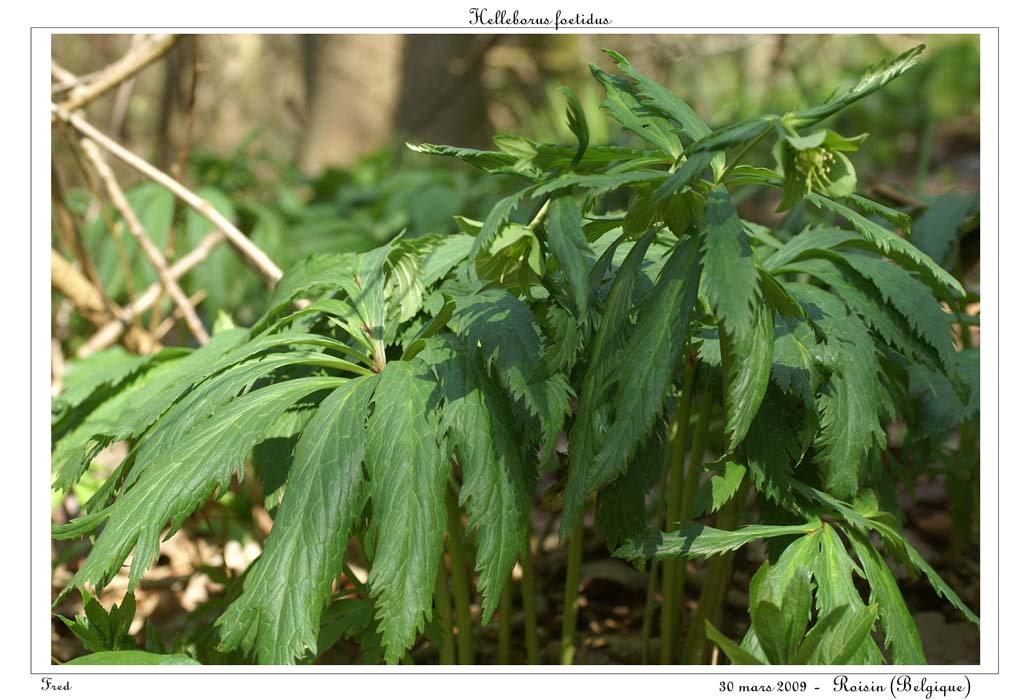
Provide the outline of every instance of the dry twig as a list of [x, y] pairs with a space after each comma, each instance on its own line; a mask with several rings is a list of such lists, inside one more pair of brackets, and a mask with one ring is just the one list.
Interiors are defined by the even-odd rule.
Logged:
[[[147, 289], [130, 305], [124, 311], [124, 316], [111, 321], [102, 327], [80, 347], [76, 355], [80, 358], [89, 356], [95, 352], [116, 342], [132, 321], [152, 307], [161, 295], [162, 285], [156, 282]], [[177, 280], [203, 261], [216, 246], [224, 240], [224, 235], [218, 231], [205, 236], [193, 250], [180, 258], [170, 266], [169, 273]]]
[[[104, 328], [113, 322], [104, 301], [103, 296], [91, 282], [77, 269], [55, 250], [51, 250], [51, 284], [72, 303], [81, 316], [98, 328]], [[141, 329], [133, 327], [126, 336], [126, 346], [134, 352], [143, 354], [155, 351], [160, 346], [151, 336]], [[131, 320], [131, 316], [116, 306], [113, 310], [120, 328], [125, 329]]]
[[129, 231], [139, 244], [148, 260], [158, 273], [165, 290], [182, 312], [187, 327], [201, 345], [206, 344], [210, 338], [185, 294], [171, 275], [166, 261], [162, 253], [147, 235], [140, 221], [125, 196], [110, 167], [103, 159], [96, 144], [88, 139], [83, 139], [82, 146], [84, 152], [105, 186], [112, 204], [119, 212]]
[[[182, 319], [182, 313], [180, 308], [176, 307], [173, 311], [173, 313], [156, 324], [152, 332], [153, 336], [159, 340], [163, 340], [166, 335], [171, 331], [177, 321]], [[205, 289], [201, 289], [189, 297], [189, 302], [192, 307], [196, 307], [206, 299], [208, 294]]]
[[[99, 72], [94, 79], [85, 84], [77, 85], [66, 100], [61, 103], [61, 109], [70, 113], [83, 107], [120, 84], [163, 55], [174, 45], [176, 39], [175, 35], [153, 35], [146, 39], [120, 59]], [[52, 64], [52, 74], [58, 74]], [[71, 75], [65, 71], [63, 77], [66, 78]]]
[[191, 191], [170, 176], [125, 148], [95, 128], [79, 114], [71, 114], [57, 105], [51, 104], [51, 111], [58, 119], [71, 125], [80, 133], [93, 141], [132, 168], [169, 190], [223, 233], [241, 255], [271, 283], [277, 282], [282, 276], [282, 271], [271, 259], [231, 222], [208, 202]]

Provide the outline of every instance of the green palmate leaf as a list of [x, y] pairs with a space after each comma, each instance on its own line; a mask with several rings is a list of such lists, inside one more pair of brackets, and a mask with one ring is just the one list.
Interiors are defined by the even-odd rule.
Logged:
[[461, 461], [463, 476], [459, 499], [468, 515], [468, 529], [476, 532], [477, 545], [475, 567], [479, 575], [478, 586], [483, 595], [482, 621], [485, 625], [492, 616], [522, 547], [529, 517], [529, 496], [533, 481], [521, 450], [513, 416], [502, 392], [469, 354], [464, 352], [456, 342], [445, 345], [447, 359], [432, 366], [441, 380], [444, 400], [443, 423]]
[[516, 209], [521, 200], [534, 189], [530, 186], [513, 194], [506, 196], [495, 204], [487, 216], [479, 233], [476, 237], [468, 256], [470, 262], [475, 261], [480, 252], [487, 251], [500, 231], [502, 226], [506, 223], [512, 211]]
[[783, 246], [783, 241], [776, 237], [769, 228], [751, 221], [744, 220], [744, 224], [748, 236], [755, 246], [759, 248], [761, 255], [758, 256], [759, 262], [766, 257]]
[[708, 201], [706, 223], [703, 234], [705, 264], [700, 289], [711, 305], [717, 317], [724, 325], [731, 338], [742, 337], [753, 324], [753, 309], [760, 287], [759, 276], [743, 223], [738, 216], [728, 191], [722, 184], [711, 191]]
[[633, 235], [641, 234], [649, 227], [658, 214], [657, 209], [652, 200], [653, 192], [652, 188], [638, 188], [632, 192], [622, 224], [623, 232]]
[[[351, 335], [368, 346], [374, 354], [376, 365], [381, 369], [385, 362], [385, 349], [387, 298], [386, 294], [388, 277], [386, 267], [388, 259], [394, 248], [392, 245], [385, 245], [371, 251], [355, 256], [352, 265], [340, 278], [340, 285], [346, 294], [346, 303], [351, 306], [356, 314], [359, 324], [350, 328]], [[411, 272], [409, 280], [415, 276]]]
[[[279, 369], [299, 365], [324, 366], [336, 366], [340, 361], [332, 356], [310, 351], [272, 353], [245, 361], [226, 370], [203, 383], [176, 403], [147, 434], [138, 447], [122, 488], [128, 489], [144, 471], [155, 465], [160, 465], [164, 455], [186, 440], [189, 433], [199, 422], [213, 415], [239, 395], [248, 391], [257, 381]], [[261, 439], [281, 436], [279, 429], [279, 415], [275, 421], [266, 426]]]
[[809, 347], [816, 346], [816, 339], [810, 325], [803, 323], [779, 321], [776, 325], [776, 336], [773, 349], [772, 366], [772, 377], [783, 393], [801, 399], [809, 409], [814, 409], [814, 389], [821, 384], [821, 374]]
[[708, 153], [702, 153], [691, 156], [670, 176], [655, 190], [651, 201], [656, 205], [661, 204], [702, 176], [709, 167], [712, 161], [712, 155]]
[[871, 641], [870, 634], [878, 616], [878, 607], [874, 604], [854, 610], [849, 610], [819, 638], [817, 648], [812, 655], [810, 663], [816, 664], [837, 665], [861, 662]]
[[[801, 640], [792, 638], [792, 630], [788, 625], [789, 621], [780, 609], [765, 599], [756, 601], [751, 599], [749, 608], [751, 625], [761, 649], [771, 664], [785, 664], [793, 648], [793, 642]], [[808, 592], [809, 604], [811, 595], [810, 588]], [[757, 581], [757, 573], [753, 580]], [[803, 626], [800, 634], [804, 634]]]
[[544, 174], [573, 168], [579, 171], [608, 170], [614, 163], [639, 161], [651, 164], [661, 164], [667, 162], [670, 157], [659, 152], [618, 146], [587, 146], [580, 151], [579, 147], [540, 143], [520, 136], [500, 135], [494, 137], [494, 142], [512, 161], [509, 167], [499, 172], [507, 172], [540, 181]]
[[848, 529], [847, 534], [853, 549], [861, 565], [871, 590], [870, 602], [877, 604], [886, 646], [890, 649], [892, 663], [910, 665], [926, 665], [926, 659], [922, 646], [920, 635], [893, 574], [879, 553], [870, 543], [867, 538]]
[[759, 268], [759, 273], [761, 288], [768, 304], [777, 315], [784, 319], [804, 319], [804, 313], [802, 308], [796, 300], [789, 294], [778, 280], [764, 269]]
[[900, 313], [914, 331], [932, 347], [940, 361], [950, 372], [956, 370], [957, 358], [950, 320], [938, 301], [927, 287], [901, 268], [882, 258], [854, 253], [845, 253], [844, 257], [849, 265], [866, 278], [880, 291], [884, 300]]
[[224, 651], [242, 646], [247, 652], [255, 652], [260, 663], [288, 664], [316, 650], [321, 612], [330, 597], [332, 581], [337, 577], [349, 533], [364, 504], [362, 462], [364, 455], [364, 422], [377, 376], [352, 379], [324, 399], [296, 444], [295, 456], [283, 500], [261, 556], [245, 577], [242, 595], [232, 603], [218, 621]]
[[188, 389], [221, 366], [225, 356], [245, 339], [246, 332], [241, 329], [215, 335], [207, 345], [182, 358], [163, 363], [139, 391], [130, 392], [127, 400], [108, 415], [99, 415], [100, 420], [79, 426], [74, 436], [67, 436], [61, 446], [61, 459], [53, 464], [60, 470], [55, 488], [65, 488], [73, 482], [93, 457], [104, 447], [110, 443], [139, 436], [148, 428]]
[[578, 99], [570, 89], [563, 87], [559, 90], [568, 102], [567, 117], [569, 128], [577, 138], [578, 146], [576, 153], [570, 164], [573, 169], [581, 160], [590, 144], [589, 131], [585, 113]]
[[577, 309], [580, 315], [584, 313], [587, 306], [589, 265], [591, 252], [583, 231], [579, 206], [569, 195], [551, 200], [548, 214], [547, 243], [550, 250], [557, 259], [572, 289]]
[[717, 511], [735, 495], [746, 473], [746, 467], [728, 460], [724, 465], [699, 487], [691, 509], [690, 518], [698, 518]]
[[796, 128], [809, 126], [834, 114], [856, 101], [865, 97], [880, 89], [915, 65], [919, 56], [924, 49], [925, 45], [918, 45], [891, 60], [869, 68], [858, 82], [849, 89], [835, 94], [823, 104], [788, 114], [783, 117], [783, 123]]
[[212, 416], [197, 423], [180, 443], [161, 456], [159, 467], [145, 469], [132, 486], [121, 493], [117, 501], [107, 511], [107, 525], [69, 586], [103, 588], [135, 547], [128, 583], [129, 591], [133, 590], [157, 554], [161, 532], [170, 523], [173, 531], [218, 489], [227, 488], [235, 471], [241, 475], [245, 458], [275, 420], [292, 405], [316, 391], [334, 388], [346, 380], [329, 377], [310, 377], [287, 381], [260, 389], [232, 402]]
[[647, 558], [655, 559], [708, 557], [736, 550], [748, 543], [756, 540], [798, 534], [806, 534], [820, 527], [820, 523], [815, 522], [793, 525], [748, 525], [733, 531], [727, 531], [703, 525], [688, 520], [676, 534], [651, 530], [634, 538], [614, 552], [614, 556], [626, 559]]
[[467, 258], [475, 241], [474, 236], [460, 235], [441, 236], [436, 243], [423, 254], [419, 271], [422, 284], [426, 289], [432, 286], [442, 279], [461, 262]]
[[79, 481], [86, 472], [93, 458], [108, 441], [101, 437], [122, 417], [126, 406], [130, 405], [135, 394], [146, 390], [148, 383], [161, 381], [162, 375], [167, 376], [176, 374], [176, 363], [172, 362], [141, 373], [123, 385], [120, 391], [104, 401], [75, 426], [71, 428], [53, 444], [51, 456], [51, 468], [54, 476], [52, 487], [55, 491], [63, 493]]
[[948, 267], [947, 263], [967, 217], [978, 210], [978, 195], [970, 195], [959, 193], [948, 193], [932, 199], [925, 211], [918, 217], [911, 231], [911, 240], [914, 245], [927, 254], [940, 265]]
[[846, 197], [846, 201], [853, 207], [870, 216], [878, 216], [908, 234], [912, 234], [912, 223], [909, 215], [886, 206], [855, 193]]
[[[590, 476], [594, 458], [607, 428], [607, 411], [605, 407], [605, 391], [611, 384], [609, 377], [616, 368], [623, 349], [629, 337], [629, 318], [640, 268], [654, 235], [653, 229], [639, 238], [621, 264], [606, 298], [600, 322], [589, 344], [587, 367], [580, 389], [577, 415], [569, 436], [569, 475], [565, 495], [561, 531], [562, 537], [566, 536], [581, 511], [589, 490]], [[609, 259], [606, 253], [597, 264], [598, 268]], [[609, 249], [613, 253], [616, 244]]]
[[710, 129], [700, 118], [693, 109], [665, 87], [645, 76], [635, 69], [624, 56], [613, 50], [604, 50], [613, 59], [620, 70], [626, 74], [634, 83], [642, 104], [654, 110], [677, 123], [692, 141], [696, 141], [710, 133]]
[[[613, 163], [641, 160], [654, 163], [661, 163], [666, 161], [669, 157], [656, 151], [605, 145], [590, 145], [574, 166], [577, 171], [591, 170], [589, 171], [605, 170], [611, 167]], [[578, 154], [578, 146], [574, 147], [553, 144], [533, 143], [533, 147], [536, 152], [532, 162], [535, 167], [542, 172], [549, 172], [573, 167], [573, 162]]]
[[793, 237], [771, 255], [764, 259], [763, 264], [766, 269], [773, 273], [779, 272], [790, 263], [810, 255], [820, 255], [823, 251], [833, 249], [862, 239], [854, 233], [840, 229], [830, 228], [828, 229], [814, 229], [803, 232]]
[[[829, 615], [832, 611], [842, 607], [848, 610], [849, 614], [862, 613], [867, 609], [853, 582], [853, 575], [860, 572], [853, 560], [849, 556], [839, 536], [831, 526], [823, 524], [820, 540], [820, 552], [815, 561], [814, 573], [817, 584], [816, 593], [816, 606], [820, 617]], [[863, 638], [857, 646], [850, 663], [859, 664], [883, 664], [882, 654], [869, 633], [875, 620], [874, 615]], [[844, 645], [841, 641], [838, 645], [828, 647], [828, 651], [838, 654]], [[831, 663], [827, 659], [819, 663]]]
[[388, 261], [390, 272], [384, 291], [385, 299], [391, 310], [397, 312], [389, 314], [399, 323], [407, 322], [420, 311], [426, 290], [421, 278], [419, 252], [416, 247], [404, 240], [392, 248]]
[[387, 662], [395, 663], [413, 643], [431, 609], [436, 573], [442, 553], [444, 522], [444, 500], [449, 464], [437, 441], [439, 420], [434, 397], [435, 384], [423, 362], [389, 362], [380, 376], [374, 394], [374, 410], [367, 424], [367, 463], [373, 512], [372, 525], [377, 537], [374, 559], [369, 576], [369, 587], [375, 602]]
[[514, 223], [510, 223], [503, 226], [490, 245], [489, 249], [478, 255], [475, 261], [476, 274], [481, 280], [498, 282], [499, 284], [510, 286], [515, 279], [522, 292], [528, 295], [532, 285], [544, 271], [542, 248], [534, 231], [529, 227]]
[[806, 198], [817, 207], [827, 210], [842, 217], [851, 223], [859, 234], [881, 252], [910, 268], [926, 273], [941, 293], [963, 297], [964, 291], [959, 282], [929, 257], [905, 239], [866, 218], [849, 208], [841, 204], [816, 193], [811, 193]]
[[[963, 422], [974, 419], [979, 412], [979, 352], [977, 348], [965, 348], [958, 354], [958, 382], [953, 378], [925, 366], [915, 365], [908, 369], [909, 392], [916, 401], [916, 413], [913, 419], [912, 429], [917, 429], [924, 438], [929, 440], [940, 439]], [[967, 395], [958, 395], [962, 384], [969, 389]]]
[[705, 620], [705, 628], [708, 639], [717, 644], [722, 650], [734, 665], [764, 665], [763, 661], [742, 648], [719, 631], [709, 620]]
[[771, 308], [761, 304], [756, 310], [753, 325], [742, 329], [740, 333], [728, 339], [732, 361], [729, 377], [726, 428], [729, 438], [726, 448], [729, 453], [736, 448], [746, 436], [763, 400], [770, 379], [775, 336], [775, 327]]
[[127, 665], [201, 665], [198, 661], [185, 654], [161, 654], [135, 650], [125, 650], [123, 651], [107, 651], [88, 654], [68, 661], [63, 665], [112, 665], [116, 666]]
[[[884, 341], [914, 361], [940, 367], [945, 366], [940, 354], [918, 336], [914, 328], [906, 322], [903, 315], [884, 301], [875, 286], [848, 267], [843, 256], [826, 253], [826, 259], [815, 259], [793, 264], [786, 269], [807, 274], [832, 286], [836, 293], [852, 311], [861, 317], [869, 329], [879, 334]], [[924, 292], [928, 294], [927, 288], [912, 280]], [[942, 316], [942, 309], [937, 311]]]
[[837, 628], [849, 612], [848, 608], [842, 607], [821, 616], [813, 627], [806, 635], [798, 649], [793, 654], [787, 662], [791, 665], [802, 665], [814, 663], [812, 659], [818, 654], [823, 641], [830, 632]]
[[571, 187], [579, 187], [588, 191], [591, 195], [599, 197], [623, 186], [657, 181], [665, 178], [667, 173], [651, 170], [631, 170], [626, 172], [616, 173], [582, 174], [573, 174], [563, 175], [540, 185], [534, 189], [532, 195], [536, 198]]
[[795, 501], [789, 486], [794, 467], [801, 455], [801, 444], [798, 436], [800, 431], [793, 406], [782, 393], [773, 388], [768, 390], [743, 444], [749, 472], [757, 489], [779, 505], [788, 505]]
[[383, 654], [381, 638], [375, 626], [374, 615], [374, 603], [364, 598], [349, 597], [334, 601], [324, 613], [318, 638], [318, 656], [328, 650], [343, 636], [358, 643], [363, 652], [363, 664], [377, 664], [382, 662]]
[[553, 305], [547, 309], [545, 322], [546, 334], [551, 341], [546, 350], [544, 358], [538, 370], [530, 377], [530, 381], [538, 381], [555, 373], [569, 371], [579, 359], [580, 339], [578, 331], [578, 325], [576, 317], [561, 306]]
[[630, 458], [639, 444], [646, 438], [663, 406], [675, 367], [681, 362], [682, 350], [687, 338], [700, 277], [700, 246], [696, 236], [677, 243], [662, 270], [657, 283], [641, 306], [636, 324], [621, 354], [622, 361], [634, 363], [634, 371], [619, 383], [612, 399], [613, 421], [586, 479], [587, 491], [606, 485], [623, 473]]
[[960, 598], [953, 590], [925, 560], [914, 546], [896, 530], [877, 520], [867, 520], [867, 525], [878, 532], [892, 546], [899, 548], [911, 563], [925, 575], [930, 584], [937, 593], [949, 602], [965, 616], [972, 623], [979, 625], [979, 618]]
[[53, 401], [51, 417], [52, 439], [59, 439], [68, 429], [67, 424], [81, 419], [81, 414], [88, 411], [97, 400], [102, 400], [141, 372], [165, 362], [179, 358], [190, 353], [186, 348], [166, 348], [154, 354], [137, 356], [130, 354], [121, 347], [113, 347], [94, 354], [84, 359], [71, 362], [63, 383], [63, 392]]
[[859, 319], [846, 311], [846, 307], [835, 297], [809, 285], [787, 283], [787, 288], [803, 303], [810, 306], [809, 315], [827, 337], [830, 354], [825, 356], [823, 364], [829, 372], [829, 385], [815, 397], [819, 415], [820, 432], [815, 442], [819, 456], [826, 464], [826, 482], [830, 491], [847, 497], [856, 493], [865, 461], [873, 449], [885, 447], [885, 436], [879, 420], [880, 397], [875, 343]]
[[401, 359], [406, 361], [412, 359], [424, 348], [427, 340], [444, 329], [451, 318], [456, 307], [456, 303], [448, 295], [444, 295], [445, 301], [433, 318], [419, 329], [407, 344], [403, 355]]
[[656, 430], [648, 442], [638, 450], [627, 471], [597, 494], [596, 517], [596, 530], [602, 534], [610, 552], [627, 539], [643, 532], [648, 526], [646, 497], [651, 492], [661, 475], [663, 438]]
[[[773, 565], [767, 568], [767, 573], [752, 580], [750, 591], [750, 608], [763, 601], [770, 604], [779, 611], [782, 617], [783, 637], [790, 636], [791, 640], [785, 652], [790, 655], [799, 642], [799, 636], [803, 636], [810, 618], [811, 596], [811, 581], [815, 559], [818, 554], [820, 532], [816, 529], [796, 539], [785, 548]], [[741, 647], [766, 662], [768, 658], [753, 625], [742, 639]]]
[[705, 152], [723, 151], [734, 146], [743, 144], [756, 138], [769, 131], [780, 118], [773, 115], [766, 115], [722, 127], [696, 140], [685, 151], [690, 154]]
[[501, 384], [514, 399], [524, 422], [536, 423], [544, 445], [553, 445], [569, 407], [568, 395], [570, 390], [562, 376], [555, 375], [533, 382], [534, 375], [542, 356], [542, 334], [535, 317], [523, 301], [503, 290], [487, 288], [472, 296], [455, 297], [456, 309], [449, 326], [469, 344], [468, 351], [479, 353], [487, 367], [494, 371]]
[[649, 112], [641, 103], [630, 83], [621, 77], [606, 73], [591, 63], [589, 67], [595, 79], [604, 87], [606, 96], [601, 105], [608, 113], [626, 129], [674, 156], [682, 152], [682, 144], [668, 121]]
[[494, 144], [506, 153], [516, 158], [513, 168], [517, 171], [529, 174], [535, 174], [532, 164], [537, 152], [535, 145], [532, 141], [518, 136], [498, 134], [493, 137]]
[[[697, 222], [702, 221], [704, 216], [705, 202], [703, 195], [693, 190], [687, 190], [681, 193], [671, 195], [663, 204], [662, 217], [666, 226], [677, 237], [681, 237], [687, 234], [692, 226]], [[662, 189], [663, 185], [657, 189]]]
[[407, 147], [414, 152], [445, 156], [457, 158], [475, 167], [490, 173], [522, 174], [514, 168], [517, 158], [508, 153], [430, 144], [426, 143], [416, 144], [406, 143]]
[[952, 604], [971, 622], [978, 625], [979, 619], [960, 599], [950, 586], [937, 574], [916, 549], [894, 528], [878, 519], [883, 513], [874, 513], [871, 517], [867, 517], [841, 501], [804, 483], [794, 480], [792, 483], [794, 490], [813, 501], [828, 507], [840, 513], [848, 524], [865, 534], [873, 530], [877, 532], [895, 555], [900, 555], [925, 574], [930, 584], [938, 594]]
[[340, 288], [340, 279], [351, 270], [354, 259], [354, 253], [343, 254], [318, 254], [310, 256], [288, 269], [283, 277], [277, 284], [268, 309], [251, 330], [251, 337], [255, 337], [263, 332], [289, 309], [295, 300], [330, 293]]

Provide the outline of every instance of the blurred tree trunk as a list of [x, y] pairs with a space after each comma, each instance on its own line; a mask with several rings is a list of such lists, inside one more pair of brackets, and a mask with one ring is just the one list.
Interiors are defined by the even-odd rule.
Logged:
[[432, 36], [428, 35], [322, 35], [302, 37], [307, 87], [307, 125], [298, 161], [302, 171], [313, 174], [329, 166], [342, 166], [386, 144], [403, 139], [426, 140], [472, 146], [485, 144], [489, 130], [485, 94], [481, 81], [482, 57], [494, 38], [469, 35]]

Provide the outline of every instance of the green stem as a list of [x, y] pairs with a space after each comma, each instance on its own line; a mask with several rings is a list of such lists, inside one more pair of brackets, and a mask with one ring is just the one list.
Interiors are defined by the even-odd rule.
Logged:
[[[650, 641], [652, 637], [653, 619], [653, 614], [655, 607], [655, 597], [660, 563], [652, 560], [649, 565], [647, 595], [643, 613], [641, 664], [645, 665], [649, 664]], [[662, 484], [661, 498], [659, 502], [659, 513], [663, 511], [664, 490], [664, 484]]]
[[540, 659], [535, 600], [535, 580], [531, 538], [531, 529], [527, 528], [521, 557], [522, 575], [522, 601], [524, 617], [525, 633], [526, 661], [528, 665], [540, 665]]
[[751, 149], [761, 141], [770, 133], [774, 130], [774, 124], [771, 124], [756, 137], [745, 145], [743, 149], [737, 154], [731, 162], [716, 179], [716, 184], [721, 182], [725, 177], [731, 173], [744, 157], [748, 154]]
[[[704, 393], [699, 409], [698, 422], [691, 446], [689, 462], [677, 519], [679, 524], [693, 517], [692, 508], [699, 486], [701, 468], [705, 451], [708, 443], [713, 400], [710, 393]], [[683, 607], [686, 561], [681, 559], [672, 559], [674, 576], [673, 598], [668, 602], [675, 610], [677, 615], [681, 614]], [[678, 620], [674, 631], [677, 635], [679, 630]]]
[[498, 642], [497, 662], [502, 665], [510, 665], [511, 635], [511, 581], [509, 578], [502, 590], [499, 605], [499, 619]]
[[436, 583], [435, 598], [437, 614], [443, 637], [443, 644], [440, 650], [440, 665], [454, 665], [456, 661], [453, 622], [451, 604], [445, 562], [440, 561]]
[[[709, 644], [706, 634], [706, 622], [710, 621], [717, 626], [721, 619], [724, 599], [731, 577], [735, 551], [711, 558], [705, 578], [705, 584], [703, 588], [696, 613], [691, 620], [681, 660], [683, 664], [696, 665], [703, 664], [709, 649]], [[738, 492], [719, 513], [716, 522], [716, 528], [727, 530], [735, 530], [738, 526], [743, 505], [750, 487], [744, 482]]]
[[470, 596], [468, 583], [466, 558], [460, 512], [456, 497], [452, 491], [448, 490], [446, 499], [447, 515], [447, 528], [454, 593], [455, 614], [458, 632], [457, 641], [457, 654], [459, 663], [463, 665], [473, 664], [475, 660], [474, 642], [472, 629], [470, 609]]
[[[720, 617], [722, 604], [731, 573], [734, 552], [710, 558], [697, 610], [690, 622], [681, 663], [695, 665], [703, 663], [708, 645], [706, 633], [706, 622]], [[729, 336], [723, 324], [719, 322], [719, 337], [722, 380], [722, 405], [726, 427], [728, 424], [728, 386], [731, 375], [732, 356]], [[736, 528], [748, 487], [743, 483], [736, 495], [719, 511], [715, 525], [720, 529], [731, 530]], [[723, 428], [723, 451], [729, 443], [729, 437]]]
[[534, 229], [543, 219], [549, 208], [550, 200], [548, 199], [541, 207], [528, 225], [528, 229]]
[[583, 522], [581, 514], [570, 532], [568, 543], [567, 568], [563, 606], [562, 628], [560, 644], [560, 664], [565, 665], [571, 665], [574, 661], [576, 650], [576, 631], [578, 615], [578, 596], [583, 548]]
[[[682, 390], [675, 414], [670, 425], [665, 460], [665, 470], [668, 475], [669, 487], [664, 526], [665, 530], [671, 531], [677, 528], [679, 505], [682, 498], [683, 480], [683, 473], [690, 416], [692, 408], [692, 393], [696, 369], [696, 362], [692, 360], [687, 361]], [[659, 664], [670, 664], [673, 660], [676, 632], [678, 625], [678, 609], [669, 603], [675, 598], [675, 560], [669, 560], [662, 564], [662, 602], [660, 625], [660, 647]]]
[[687, 473], [677, 518], [680, 523], [693, 517], [692, 509], [699, 487], [701, 468], [705, 451], [708, 443], [713, 404], [713, 400], [709, 392], [702, 395], [697, 426], [691, 446], [690, 458]]

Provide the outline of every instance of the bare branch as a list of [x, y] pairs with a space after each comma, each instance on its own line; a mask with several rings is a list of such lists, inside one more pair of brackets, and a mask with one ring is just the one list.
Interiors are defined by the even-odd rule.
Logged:
[[139, 244], [150, 263], [157, 271], [163, 286], [168, 294], [182, 311], [185, 322], [190, 331], [201, 345], [209, 341], [209, 337], [200, 320], [185, 294], [170, 273], [164, 256], [146, 233], [140, 221], [127, 200], [110, 167], [103, 159], [96, 144], [87, 139], [83, 139], [82, 144], [84, 152], [107, 189], [112, 205], [119, 211], [129, 231]]
[[91, 323], [99, 327], [109, 319], [102, 295], [88, 279], [61, 255], [56, 250], [51, 249], [51, 285], [70, 300], [82, 316]]
[[[166, 53], [174, 44], [176, 39], [175, 35], [154, 35], [149, 37], [116, 62], [111, 64], [104, 69], [90, 82], [76, 86], [61, 106], [64, 111], [74, 112], [117, 86]], [[52, 74], [57, 74], [52, 64]], [[66, 70], [63, 77], [67, 77]]]
[[[111, 316], [104, 303], [103, 296], [83, 274], [55, 250], [51, 249], [51, 284], [72, 303], [81, 316], [99, 328], [105, 328], [112, 323]], [[126, 336], [125, 343], [130, 350], [143, 354], [155, 351], [160, 346], [152, 337], [140, 328], [131, 328]], [[120, 328], [124, 330], [131, 321], [132, 316], [115, 306], [113, 310]], [[79, 356], [84, 356], [80, 349]]]
[[[165, 318], [159, 323], [156, 326], [152, 332], [155, 338], [162, 340], [171, 330], [177, 321], [182, 319], [181, 309], [176, 307], [171, 315]], [[201, 289], [190, 296], [189, 301], [194, 308], [201, 303], [207, 298], [208, 294], [205, 289]]]
[[131, 152], [95, 128], [79, 114], [72, 114], [52, 103], [51, 111], [60, 120], [69, 124], [83, 135], [91, 139], [127, 165], [166, 188], [221, 231], [243, 257], [271, 283], [277, 282], [282, 276], [282, 271], [272, 260], [230, 221], [205, 200], [162, 171]]
[[[162, 285], [156, 282], [147, 289], [130, 305], [124, 309], [124, 315], [109, 322], [101, 328], [79, 348], [76, 354], [79, 358], [86, 357], [116, 341], [132, 321], [152, 307], [161, 295]], [[169, 269], [171, 276], [177, 280], [205, 259], [216, 246], [224, 240], [224, 235], [218, 231], [204, 237], [194, 249], [177, 260]]]

